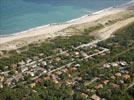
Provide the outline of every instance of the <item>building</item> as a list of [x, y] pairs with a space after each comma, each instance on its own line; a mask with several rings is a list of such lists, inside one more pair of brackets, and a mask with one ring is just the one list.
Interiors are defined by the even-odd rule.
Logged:
[[103, 85], [101, 84], [99, 84], [94, 87], [97, 89], [103, 88]]
[[0, 88], [3, 88], [3, 84], [4, 83], [0, 82]]
[[105, 80], [102, 82], [106, 85], [109, 81], [110, 80]]
[[91, 99], [96, 100], [101, 100], [101, 98], [95, 94], [91, 96]]
[[130, 79], [130, 75], [126, 74], [124, 74], [123, 77], [125, 80]]
[[112, 61], [111, 66], [116, 67], [120, 66], [117, 64], [119, 63], [114, 62], [113, 63]]
[[107, 63], [102, 66], [105, 68], [110, 68], [111, 66], [111, 65]]
[[22, 73], [28, 70], [28, 67], [24, 67], [26, 66], [22, 67], [21, 66], [21, 71]]
[[115, 73], [115, 76], [120, 77], [122, 76], [121, 73], [117, 72], [119, 73]]
[[10, 86], [11, 85], [13, 80], [15, 79], [13, 78], [8, 78], [4, 83], [5, 85]]

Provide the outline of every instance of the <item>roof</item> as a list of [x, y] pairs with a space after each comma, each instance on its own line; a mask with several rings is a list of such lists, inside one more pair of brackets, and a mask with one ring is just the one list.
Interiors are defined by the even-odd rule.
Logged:
[[118, 77], [122, 76], [121, 73], [117, 72], [119, 73], [115, 73], [115, 76], [119, 76]]
[[113, 88], [118, 88], [121, 87], [117, 84], [113, 84], [115, 83], [112, 84]]
[[95, 94], [91, 96], [91, 99], [96, 100], [101, 100], [101, 98]]
[[126, 74], [125, 75], [124, 73], [123, 78], [127, 80], [128, 79], [130, 78], [130, 75]]
[[99, 84], [94, 87], [97, 89], [103, 88], [103, 85], [101, 84]]
[[106, 84], [110, 81], [108, 80], [104, 80], [103, 83]]

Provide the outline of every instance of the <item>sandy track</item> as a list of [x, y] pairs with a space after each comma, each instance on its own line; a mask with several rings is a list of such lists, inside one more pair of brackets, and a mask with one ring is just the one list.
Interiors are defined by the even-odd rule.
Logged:
[[130, 18], [129, 18], [125, 20], [121, 21], [118, 22], [110, 26], [106, 27], [101, 30], [97, 31], [99, 32], [93, 33], [91, 34], [102, 40], [104, 40], [108, 38], [116, 31], [121, 28], [126, 26], [131, 23], [134, 23], [134, 17]]

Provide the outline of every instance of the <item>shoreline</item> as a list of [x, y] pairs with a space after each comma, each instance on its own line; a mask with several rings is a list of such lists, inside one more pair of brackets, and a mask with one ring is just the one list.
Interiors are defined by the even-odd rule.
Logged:
[[81, 19], [85, 18], [89, 16], [96, 15], [104, 12], [110, 10], [114, 9], [114, 6], [113, 6], [111, 7], [110, 7], [96, 11], [91, 13], [89, 11], [89, 14], [86, 14], [80, 17], [69, 20], [64, 22], [52, 23], [39, 26], [32, 28], [27, 29], [23, 31], [13, 33], [4, 35], [0, 35], [0, 38], [4, 37], [8, 37], [17, 35], [22, 34], [26, 32], [31, 31], [37, 29], [44, 28], [50, 26], [56, 25], [69, 24], [74, 23], [72, 22], [77, 21]]
[[23, 31], [15, 33], [8, 35], [4, 35], [0, 36], [0, 45], [2, 45], [6, 43], [13, 42], [11, 41], [19, 40], [25, 38], [29, 38], [29, 39], [33, 37], [34, 37], [36, 41], [36, 37], [41, 36], [43, 35], [45, 39], [48, 38], [55, 37], [58, 35], [53, 33], [55, 33], [67, 28], [73, 25], [84, 24], [82, 23], [92, 22], [99, 19], [109, 15], [118, 13], [126, 10], [128, 6], [128, 5], [132, 5], [134, 4], [134, 0], [131, 1], [126, 3], [126, 5], [124, 4], [123, 6], [121, 5], [115, 7], [111, 7], [104, 9], [98, 11], [90, 14], [87, 14], [78, 18], [77, 18], [67, 21], [59, 23], [53, 23], [45, 25], [40, 26], [33, 28]]

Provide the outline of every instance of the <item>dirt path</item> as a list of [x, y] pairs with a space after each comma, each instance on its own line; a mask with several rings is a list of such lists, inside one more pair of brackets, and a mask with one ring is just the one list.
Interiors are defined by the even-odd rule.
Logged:
[[129, 24], [134, 22], [134, 17], [130, 18], [129, 18], [125, 20], [121, 21], [118, 22], [110, 26], [108, 26], [102, 29], [95, 33], [90, 34], [102, 40], [104, 40], [110, 37], [113, 33], [119, 29], [128, 25]]

